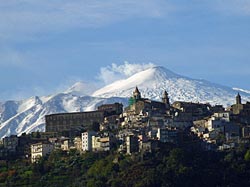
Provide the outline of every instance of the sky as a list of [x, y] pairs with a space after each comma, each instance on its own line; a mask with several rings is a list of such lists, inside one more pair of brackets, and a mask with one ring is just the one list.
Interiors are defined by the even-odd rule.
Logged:
[[62, 91], [78, 81], [91, 82], [98, 82], [102, 84], [106, 84], [119, 78], [128, 76], [153, 65], [163, 66], [179, 74], [198, 79], [204, 79], [218, 84], [250, 90], [250, 0], [120, 0], [35, 0], [0, 0], [0, 101], [26, 98], [36, 95], [40, 96]]

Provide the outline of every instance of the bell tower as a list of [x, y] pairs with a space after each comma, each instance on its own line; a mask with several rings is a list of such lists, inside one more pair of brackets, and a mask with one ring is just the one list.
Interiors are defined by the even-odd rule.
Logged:
[[135, 92], [134, 90], [133, 95], [134, 99], [138, 100], [141, 99], [141, 94], [137, 86], [136, 85]]
[[170, 104], [168, 94], [166, 90], [165, 90], [163, 94], [162, 100], [163, 104], [164, 102], [166, 106], [170, 106]]
[[236, 104], [242, 104], [241, 101], [241, 97], [239, 93], [238, 94], [236, 97]]

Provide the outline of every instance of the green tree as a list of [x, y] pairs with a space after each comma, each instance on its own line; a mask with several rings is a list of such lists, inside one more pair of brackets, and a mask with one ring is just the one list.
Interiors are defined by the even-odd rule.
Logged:
[[244, 156], [244, 160], [249, 162], [250, 160], [250, 150], [247, 150], [247, 151]]

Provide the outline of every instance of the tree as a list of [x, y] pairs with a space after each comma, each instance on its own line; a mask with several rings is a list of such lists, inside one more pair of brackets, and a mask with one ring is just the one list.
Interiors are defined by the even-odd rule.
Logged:
[[250, 161], [250, 150], [247, 150], [247, 151], [244, 156], [244, 160], [248, 162]]

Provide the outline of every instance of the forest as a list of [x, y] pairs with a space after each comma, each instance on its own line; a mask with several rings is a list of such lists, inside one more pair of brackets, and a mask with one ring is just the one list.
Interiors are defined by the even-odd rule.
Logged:
[[108, 152], [97, 153], [89, 152], [81, 154], [74, 150], [68, 152], [64, 152], [60, 150], [56, 150], [46, 157], [40, 159], [38, 163], [32, 164], [26, 159], [9, 160], [5, 160], [0, 161], [0, 186], [50, 187], [77, 187], [81, 186], [94, 187], [153, 187], [184, 186], [250, 186], [250, 152], [249, 145], [245, 144], [236, 149], [222, 152], [212, 151], [206, 151], [196, 146], [185, 146], [177, 147], [170, 144], [162, 144], [160, 150], [153, 153], [128, 155], [122, 153], [112, 152]]

